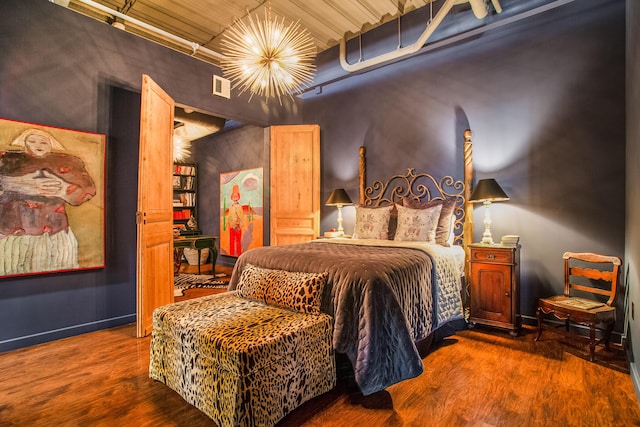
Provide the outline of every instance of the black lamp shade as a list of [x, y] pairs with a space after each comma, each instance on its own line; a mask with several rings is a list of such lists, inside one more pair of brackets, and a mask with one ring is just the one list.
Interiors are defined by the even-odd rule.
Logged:
[[341, 188], [342, 189], [335, 189], [331, 194], [327, 200], [325, 204], [328, 206], [349, 205], [353, 203], [348, 195], [345, 190]]
[[495, 179], [482, 179], [477, 184], [472, 193], [469, 202], [483, 202], [488, 201], [493, 202], [510, 200], [508, 196], [496, 181]]

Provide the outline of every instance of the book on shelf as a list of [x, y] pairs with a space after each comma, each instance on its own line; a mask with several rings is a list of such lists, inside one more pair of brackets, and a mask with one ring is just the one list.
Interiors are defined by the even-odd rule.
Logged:
[[195, 176], [195, 168], [194, 166], [186, 165], [175, 164], [174, 170], [174, 174], [179, 175], [184, 175]]
[[184, 209], [182, 210], [175, 210], [173, 213], [173, 219], [189, 219], [191, 216], [191, 209]]
[[185, 190], [193, 190], [194, 178], [193, 176], [187, 176], [185, 177], [184, 178], [184, 183], [181, 188]]

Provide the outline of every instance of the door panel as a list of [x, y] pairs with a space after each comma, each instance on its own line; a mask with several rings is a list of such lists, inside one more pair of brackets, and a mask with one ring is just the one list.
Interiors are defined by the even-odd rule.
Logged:
[[174, 110], [174, 102], [148, 75], [143, 75], [142, 90], [140, 139], [140, 157], [138, 183], [137, 242], [137, 336], [142, 337], [148, 335], [152, 329], [152, 313], [155, 308], [173, 302], [173, 246], [172, 223], [172, 145]]
[[318, 125], [297, 125], [295, 126], [275, 126], [271, 128], [270, 153], [270, 227], [271, 245], [283, 245], [303, 242], [314, 239], [319, 235], [320, 209], [320, 129]]
[[476, 317], [494, 321], [507, 323], [511, 321], [511, 302], [510, 293], [509, 266], [484, 264], [480, 265], [472, 264], [472, 274], [475, 279], [475, 286], [473, 286], [472, 291], [474, 293], [473, 300], [477, 304], [472, 304], [472, 317]]

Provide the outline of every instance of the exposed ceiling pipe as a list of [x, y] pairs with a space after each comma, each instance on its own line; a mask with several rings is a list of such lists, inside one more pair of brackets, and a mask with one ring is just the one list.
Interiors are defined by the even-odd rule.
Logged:
[[496, 10], [497, 13], [501, 13], [502, 12], [502, 8], [499, 2], [499, 0], [491, 0], [495, 10]]
[[[408, 55], [395, 61], [390, 61], [377, 67], [372, 66], [370, 71], [395, 63], [416, 55], [424, 54], [459, 43], [480, 35], [484, 33], [498, 29], [555, 9], [578, 0], [553, 0], [552, 2], [529, 10], [522, 11], [512, 16], [499, 20], [494, 21], [485, 26], [472, 29], [446, 38], [425, 46], [413, 55]], [[303, 89], [302, 94], [306, 94], [311, 92], [322, 93], [322, 87], [328, 85], [340, 82], [350, 77], [348, 73], [316, 84]]]
[[194, 125], [204, 128], [213, 133], [220, 131], [225, 126], [226, 119], [195, 111], [191, 109], [176, 106], [174, 113], [174, 120], [182, 123]]
[[[488, 12], [488, 8], [484, 0], [459, 0], [458, 4], [469, 2], [471, 6], [473, 12], [477, 19], [481, 19], [487, 16]], [[495, 10], [498, 14], [502, 12], [502, 8], [500, 4], [499, 0], [491, 0]]]
[[[192, 50], [192, 56], [199, 52], [209, 55], [219, 60], [224, 60], [228, 58], [225, 55], [202, 46], [195, 42], [190, 41], [148, 24], [117, 11], [90, 0], [75, 0], [75, 1], [89, 6], [113, 16], [121, 19], [126, 22], [129, 22], [135, 25], [167, 39], [171, 40]], [[70, 0], [48, 0], [52, 3], [57, 4], [66, 8], [69, 8]]]
[[[437, 28], [442, 22], [445, 17], [455, 5], [462, 2], [459, 0], [446, 0], [415, 43], [378, 56], [364, 61], [361, 60], [354, 64], [349, 64], [346, 58], [346, 38], [340, 39], [340, 64], [344, 70], [351, 73], [355, 72], [406, 56], [414, 54], [419, 51]], [[473, 13], [478, 19], [482, 19], [488, 14], [483, 0], [467, 0], [471, 5]], [[499, 0], [492, 0], [496, 11], [501, 12], [502, 9], [499, 4]]]
[[[487, 8], [483, 0], [467, 0], [470, 4], [472, 11], [476, 17], [477, 19], [481, 19], [485, 17], [488, 13]], [[459, 4], [464, 3], [467, 1], [464, 0], [456, 2]]]

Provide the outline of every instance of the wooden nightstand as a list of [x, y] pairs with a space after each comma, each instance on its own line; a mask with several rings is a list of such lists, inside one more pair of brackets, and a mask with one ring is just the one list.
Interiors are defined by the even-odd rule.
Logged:
[[476, 323], [509, 329], [512, 336], [518, 336], [521, 325], [519, 294], [520, 270], [520, 246], [512, 247], [500, 245], [470, 244], [470, 287], [471, 291], [470, 312], [470, 324], [471, 328]]

